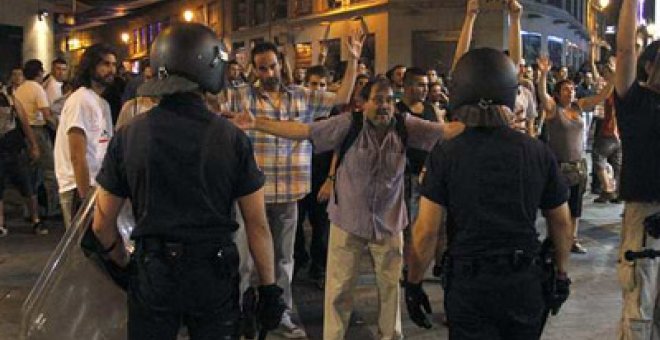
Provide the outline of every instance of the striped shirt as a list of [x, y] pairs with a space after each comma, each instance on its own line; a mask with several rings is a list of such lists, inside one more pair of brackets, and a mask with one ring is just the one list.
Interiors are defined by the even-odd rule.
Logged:
[[[264, 188], [266, 203], [283, 203], [294, 202], [304, 197], [310, 190], [312, 144], [308, 141], [295, 141], [282, 138], [250, 129], [247, 133], [253, 144], [256, 161], [266, 177]], [[290, 120], [308, 124], [318, 118], [328, 116], [335, 102], [335, 93], [320, 91], [313, 91], [300, 87], [281, 87], [281, 93], [279, 107], [275, 107], [274, 103], [265, 91], [259, 87], [245, 86], [227, 90], [227, 98], [231, 100], [224, 107], [237, 111], [247, 108], [255, 117], [285, 121]]]

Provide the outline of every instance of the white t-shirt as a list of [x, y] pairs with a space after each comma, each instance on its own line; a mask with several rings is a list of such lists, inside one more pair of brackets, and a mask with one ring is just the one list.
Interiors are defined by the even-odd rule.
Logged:
[[31, 80], [26, 80], [17, 88], [14, 94], [15, 97], [22, 105], [27, 114], [28, 118], [29, 124], [33, 126], [44, 126], [46, 123], [43, 113], [38, 109], [43, 108], [49, 108], [50, 106], [47, 95], [42, 85], [35, 81]]
[[44, 82], [43, 86], [46, 92], [51, 107], [53, 103], [62, 96], [62, 82], [57, 81], [52, 75]]
[[113, 135], [112, 117], [108, 102], [92, 90], [86, 87], [81, 87], [72, 93], [66, 101], [62, 110], [61, 119], [57, 131], [54, 150], [55, 170], [60, 193], [72, 190], [76, 187], [75, 179], [68, 142], [68, 133], [73, 127], [82, 129], [87, 139], [86, 158], [89, 169], [90, 185], [96, 185], [95, 178], [100, 169], [110, 140]]
[[527, 127], [526, 126], [527, 120], [534, 119], [537, 115], [536, 108], [536, 104], [534, 96], [530, 90], [524, 86], [520, 85], [518, 87], [518, 91], [515, 102], [514, 115], [514, 128], [523, 132], [525, 132]]

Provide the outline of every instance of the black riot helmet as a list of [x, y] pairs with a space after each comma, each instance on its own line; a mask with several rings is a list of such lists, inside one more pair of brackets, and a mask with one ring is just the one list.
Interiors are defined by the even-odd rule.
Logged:
[[464, 105], [487, 103], [508, 106], [512, 111], [514, 108], [518, 85], [517, 71], [512, 61], [503, 52], [490, 48], [478, 48], [470, 51], [461, 57], [452, 73], [452, 80], [450, 84], [450, 93], [449, 106], [452, 110]]
[[150, 56], [150, 62], [155, 74], [155, 79], [144, 83], [137, 92], [142, 96], [159, 96], [181, 92], [187, 92], [198, 89], [206, 92], [217, 93], [224, 87], [224, 75], [225, 63], [228, 58], [224, 45], [211, 29], [206, 26], [195, 23], [181, 23], [167, 28], [160, 33], [152, 45]]

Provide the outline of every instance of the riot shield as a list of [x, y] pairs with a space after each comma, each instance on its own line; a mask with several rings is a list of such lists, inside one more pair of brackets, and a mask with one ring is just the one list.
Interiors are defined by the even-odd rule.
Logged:
[[[94, 340], [115, 340], [125, 339], [127, 335], [127, 294], [113, 282], [107, 273], [83, 254], [80, 244], [85, 231], [91, 227], [96, 193], [92, 193], [85, 201], [72, 221], [71, 225], [56, 248], [23, 305], [22, 312], [21, 338], [25, 340], [50, 340], [54, 339], [69, 340], [87, 339]], [[128, 218], [123, 218], [118, 221], [121, 236], [127, 237], [135, 224]], [[131, 210], [127, 203], [122, 211], [126, 212]]]

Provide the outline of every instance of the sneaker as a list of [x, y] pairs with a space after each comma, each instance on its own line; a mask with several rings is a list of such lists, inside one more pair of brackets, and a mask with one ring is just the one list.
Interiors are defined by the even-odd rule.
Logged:
[[280, 335], [288, 339], [303, 339], [308, 338], [304, 330], [294, 323], [292, 321], [287, 311], [282, 315], [282, 319], [278, 328], [273, 332]]
[[585, 254], [587, 253], [587, 249], [578, 242], [580, 241], [574, 241], [574, 242], [571, 248], [571, 252], [577, 254]]
[[42, 221], [40, 221], [33, 224], [33, 230], [35, 234], [40, 235], [46, 235], [50, 232], [49, 231]]
[[0, 226], [0, 237], [4, 237], [8, 235], [8, 228], [5, 226]]

